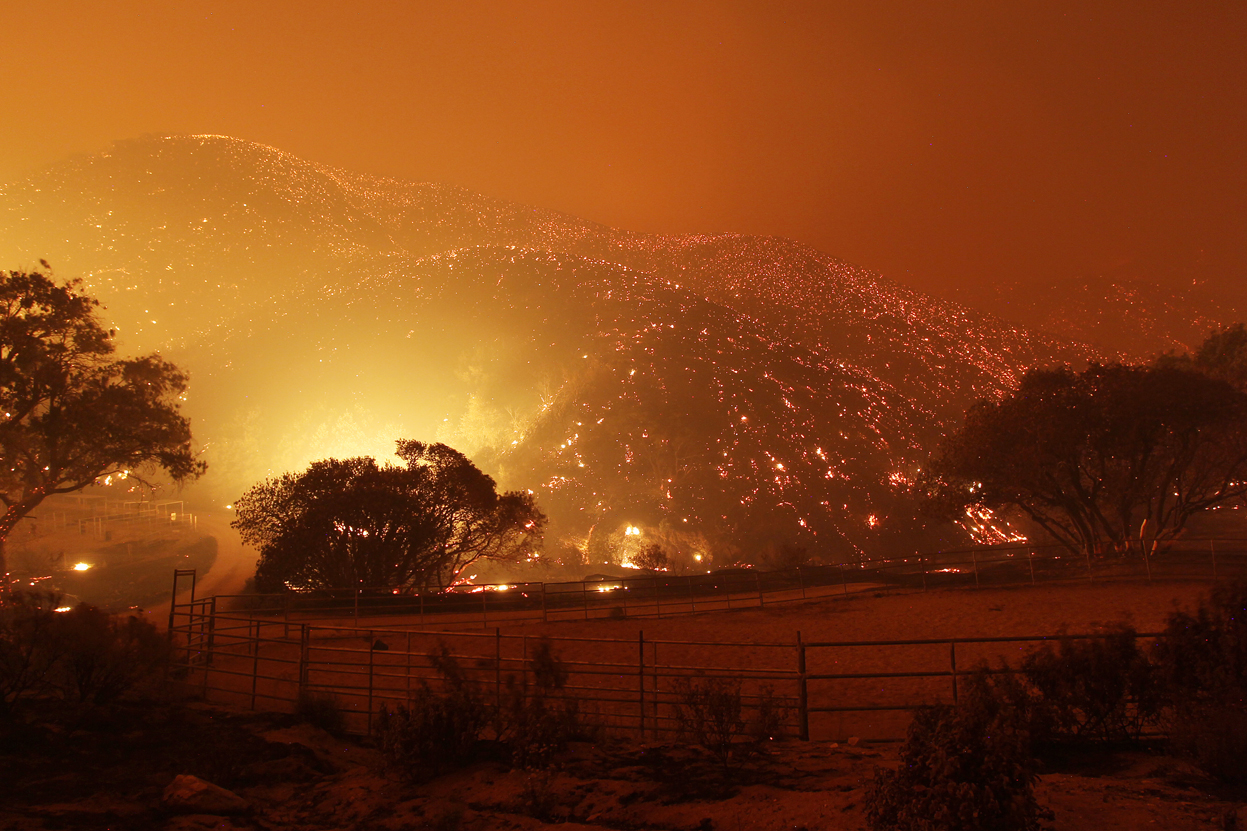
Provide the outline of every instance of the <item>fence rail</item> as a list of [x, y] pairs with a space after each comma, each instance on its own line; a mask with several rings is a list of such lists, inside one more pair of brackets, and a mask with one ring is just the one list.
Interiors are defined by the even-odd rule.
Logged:
[[761, 606], [858, 593], [920, 591], [956, 587], [982, 587], [1066, 581], [1124, 579], [1212, 578], [1247, 572], [1247, 539], [1202, 539], [1171, 542], [1162, 550], [1128, 558], [1075, 556], [1058, 546], [1002, 546], [956, 550], [899, 559], [812, 566], [776, 571], [745, 568], [693, 575], [651, 574], [599, 580], [460, 585], [445, 591], [414, 591], [389, 587], [219, 596], [220, 609], [295, 623], [346, 619], [378, 629], [408, 627], [414, 618], [422, 629], [482, 629], [526, 622], [551, 622], [615, 617], [648, 618]]
[[[184, 682], [204, 696], [252, 707], [294, 708], [302, 695], [334, 696], [355, 733], [368, 733], [379, 709], [405, 703], [421, 684], [435, 688], [442, 682], [428, 655], [444, 646], [483, 695], [501, 705], [510, 683], [527, 683], [536, 636], [503, 633], [502, 624], [613, 616], [616, 607], [629, 617], [699, 612], [866, 591], [921, 591], [942, 586], [990, 586], [1042, 580], [1184, 577], [1203, 579], [1247, 572], [1247, 547], [1239, 540], [1214, 540], [1155, 554], [1144, 571], [1136, 564], [1041, 555], [1031, 546], [957, 560], [955, 552], [882, 564], [828, 566], [797, 570], [615, 580], [602, 592], [592, 582], [461, 589], [446, 596], [376, 595], [360, 590], [333, 597], [289, 594], [276, 606], [254, 596], [193, 597], [194, 572], [175, 573], [175, 598], [180, 581], [191, 580], [191, 599], [171, 607], [170, 628]], [[790, 642], [748, 643], [651, 639], [640, 632], [635, 640], [567, 636], [548, 639], [570, 674], [563, 692], [610, 730], [659, 737], [678, 727], [675, 709], [691, 686], [722, 678], [738, 684], [745, 708], [778, 707], [787, 713], [785, 730], [803, 739], [840, 740], [852, 735], [879, 740], [902, 738], [914, 708], [958, 700], [958, 682], [984, 661], [995, 663], [1037, 644], [1094, 635], [1045, 635], [854, 642], [804, 641], [798, 631]], [[457, 604], [480, 602], [479, 617]], [[743, 581], [752, 581], [752, 594], [741, 590]]]

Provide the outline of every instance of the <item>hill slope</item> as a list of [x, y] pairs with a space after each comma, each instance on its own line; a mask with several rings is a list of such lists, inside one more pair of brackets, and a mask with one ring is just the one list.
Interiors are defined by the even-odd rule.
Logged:
[[1090, 351], [915, 292], [789, 240], [732, 235], [664, 236], [635, 234], [446, 187], [365, 177], [305, 162], [271, 148], [222, 137], [143, 138], [64, 163], [0, 189], [0, 262], [15, 268], [47, 258], [63, 276], [82, 275], [106, 304], [128, 350], [160, 349], [192, 371], [189, 407], [213, 470], [206, 484], [228, 499], [256, 479], [329, 455], [386, 454], [397, 436], [443, 439], [467, 452], [511, 487], [531, 487], [554, 518], [554, 545], [620, 555], [629, 525], [689, 556], [752, 557], [765, 542], [799, 542], [827, 555], [873, 553], [923, 530], [904, 498], [905, 484], [943, 429], [970, 401], [1009, 385], [1029, 365], [1087, 358]]

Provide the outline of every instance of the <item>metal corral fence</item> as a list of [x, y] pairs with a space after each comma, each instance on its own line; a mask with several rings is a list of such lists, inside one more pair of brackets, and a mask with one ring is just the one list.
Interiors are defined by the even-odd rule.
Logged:
[[[293, 709], [302, 696], [333, 696], [354, 733], [368, 733], [380, 709], [406, 703], [419, 684], [437, 688], [442, 683], [428, 655], [445, 647], [486, 699], [501, 704], [509, 685], [527, 683], [537, 636], [503, 633], [502, 623], [683, 614], [869, 591], [918, 590], [949, 586], [982, 586], [1058, 580], [1221, 577], [1247, 572], [1242, 541], [1204, 540], [1154, 554], [1146, 563], [1067, 557], [1032, 548], [997, 549], [958, 560], [955, 552], [897, 562], [804, 568], [785, 572], [740, 571], [685, 577], [652, 576], [596, 582], [471, 587], [429, 597], [362, 590], [336, 595], [287, 594], [280, 605], [267, 604], [263, 595], [193, 598], [194, 571], [175, 572], [175, 598], [180, 579], [191, 578], [191, 600], [172, 605], [169, 633], [178, 645], [177, 667], [186, 685], [206, 698], [263, 709]], [[852, 736], [878, 740], [903, 738], [914, 708], [957, 701], [958, 680], [982, 663], [1016, 662], [1038, 643], [1089, 634], [860, 642], [806, 642], [798, 631], [788, 643], [699, 642], [647, 639], [642, 631], [635, 639], [549, 637], [550, 646], [570, 672], [563, 695], [577, 700], [582, 712], [611, 731], [661, 738], [677, 729], [674, 708], [692, 687], [722, 679], [739, 687], [745, 709], [780, 708], [789, 733], [802, 739], [839, 740]]]
[[[568, 671], [568, 682], [560, 694], [578, 702], [582, 714], [612, 732], [659, 738], [678, 732], [675, 705], [687, 701], [688, 691], [717, 678], [738, 685], [745, 715], [764, 707], [781, 710], [785, 733], [798, 738], [831, 741], [855, 736], [876, 740], [902, 739], [915, 708], [957, 701], [959, 681], [981, 664], [1016, 663], [1038, 643], [1091, 638], [1096, 635], [1052, 635], [855, 642], [806, 642], [798, 632], [789, 643], [698, 642], [649, 639], [641, 631], [635, 639], [559, 637], [545, 639]], [[403, 631], [281, 622], [212, 611], [212, 597], [177, 606], [175, 630], [179, 643], [177, 665], [187, 687], [212, 700], [260, 709], [294, 710], [301, 696], [332, 697], [346, 716], [349, 731], [368, 734], [379, 710], [406, 704], [419, 684], [438, 690], [442, 682], [429, 655], [446, 649], [486, 701], [501, 705], [512, 685], [527, 686], [539, 637], [475, 631]], [[1139, 635], [1154, 642], [1157, 633]]]
[[998, 586], [1052, 582], [1120, 579], [1185, 578], [1211, 579], [1247, 571], [1247, 539], [1198, 539], [1171, 542], [1146, 556], [1079, 556], [1057, 546], [983, 546], [898, 559], [812, 566], [776, 571], [747, 568], [727, 569], [705, 574], [639, 574], [635, 577], [567, 582], [529, 582], [459, 585], [442, 592], [373, 588], [217, 596], [215, 609], [291, 623], [350, 620], [354, 626], [410, 628], [416, 620], [420, 629], [481, 629], [527, 622], [550, 622], [615, 617], [646, 618], [735, 609], [857, 593], [924, 591], [940, 588]]

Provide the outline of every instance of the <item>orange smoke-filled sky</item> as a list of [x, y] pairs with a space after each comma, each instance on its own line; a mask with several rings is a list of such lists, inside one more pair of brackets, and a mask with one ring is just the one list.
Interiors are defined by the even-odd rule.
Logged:
[[147, 133], [218, 133], [263, 142], [318, 162], [407, 179], [441, 181], [631, 229], [668, 232], [727, 231], [790, 236], [914, 286], [938, 289], [997, 280], [1030, 280], [1134, 270], [1167, 280], [1247, 278], [1247, 3], [1201, 2], [730, 2], [375, 2], [40, 2], [0, 4], [6, 54], [1, 71], [0, 183], [75, 152], [96, 152], [115, 140]]

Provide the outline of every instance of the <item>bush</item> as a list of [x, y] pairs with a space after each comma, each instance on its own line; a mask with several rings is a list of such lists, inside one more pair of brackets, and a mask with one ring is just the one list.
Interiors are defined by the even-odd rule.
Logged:
[[1247, 767], [1241, 763], [1247, 756], [1247, 582], [1240, 581], [1215, 587], [1207, 601], [1202, 601], [1194, 614], [1179, 611], [1171, 615], [1163, 637], [1157, 644], [1153, 656], [1161, 679], [1168, 730], [1177, 750], [1189, 754], [1204, 771], [1228, 782], [1247, 783]]
[[0, 719], [11, 717], [24, 699], [46, 695], [52, 684], [52, 671], [59, 659], [53, 633], [59, 597], [50, 593], [38, 592], [14, 592], [0, 599]]
[[444, 644], [427, 656], [441, 678], [442, 693], [435, 692], [424, 682], [413, 692], [408, 706], [399, 705], [393, 712], [383, 707], [374, 725], [374, 735], [383, 754], [410, 777], [418, 780], [432, 777], [466, 763], [474, 758], [481, 732], [489, 723], [489, 712], [476, 687]]
[[545, 767], [554, 754], [566, 748], [569, 741], [591, 737], [593, 732], [582, 719], [577, 701], [566, 696], [564, 691], [569, 675], [566, 666], [552, 648], [549, 640], [543, 637], [538, 641], [528, 664], [528, 671], [522, 684], [513, 675], [507, 678], [505, 694], [495, 731], [510, 749], [513, 764], [520, 767]]
[[1021, 664], [1022, 673], [1029, 685], [1031, 699], [1027, 701], [1016, 686], [997, 682], [998, 690], [1026, 716], [1028, 730], [1038, 745], [1057, 742], [1138, 740], [1146, 728], [1154, 724], [1159, 708], [1159, 692], [1156, 675], [1146, 653], [1139, 648], [1136, 629], [1126, 624], [1118, 624], [1109, 634], [1085, 639], [1062, 638], [1056, 646], [1046, 645], [1028, 655]]
[[1036, 774], [1028, 736], [1011, 709], [998, 696], [984, 673], [971, 678], [959, 705], [934, 707], [917, 712], [901, 754], [901, 763], [895, 771], [879, 770], [866, 798], [868, 825], [873, 829], [903, 831], [1034, 831], [1049, 814], [1036, 803], [1033, 790]]
[[789, 710], [778, 701], [770, 687], [762, 687], [752, 720], [748, 718], [741, 691], [742, 683], [740, 678], [703, 678], [694, 679], [676, 679], [673, 685], [675, 699], [671, 706], [680, 739], [690, 741], [710, 753], [727, 772], [757, 752], [760, 743], [780, 737]]
[[110, 704], [146, 680], [158, 677], [170, 659], [169, 641], [151, 623], [134, 616], [122, 617], [108, 614], [88, 605], [82, 604], [67, 612], [57, 615], [52, 630], [56, 643], [55, 648], [60, 657], [59, 687], [63, 695], [84, 704], [99, 705]]
[[94, 706], [110, 704], [145, 681], [157, 677], [169, 661], [168, 641], [153, 625], [138, 618], [111, 615], [83, 603], [69, 611], [59, 611], [59, 597], [49, 593], [15, 593], [0, 603], [0, 717], [10, 716], [24, 699], [55, 697], [78, 704]]

